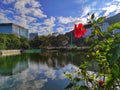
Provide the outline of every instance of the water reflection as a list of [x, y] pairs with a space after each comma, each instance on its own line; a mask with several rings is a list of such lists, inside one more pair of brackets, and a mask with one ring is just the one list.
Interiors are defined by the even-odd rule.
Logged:
[[28, 68], [28, 57], [25, 55], [15, 55], [15, 56], [1, 57], [0, 58], [0, 75], [7, 76], [19, 73], [25, 69]]
[[30, 55], [31, 61], [35, 62], [36, 63], [47, 64], [48, 66], [53, 68], [54, 69], [60, 68], [66, 66], [68, 64], [72, 64], [78, 66], [84, 61], [85, 61], [85, 57], [84, 59], [85, 55], [85, 53], [77, 52], [72, 53], [74, 52], [55, 52], [49, 53], [43, 52], [45, 53], [41, 53], [37, 55], [36, 54], [32, 54]]
[[65, 78], [63, 72], [72, 70], [71, 69], [71, 67], [77, 67], [85, 60], [84, 55], [84, 53], [78, 52], [42, 52], [43, 53], [35, 54], [26, 54], [18, 55], [14, 56], [0, 57], [0, 90], [64, 90], [64, 88], [69, 82], [69, 80]]

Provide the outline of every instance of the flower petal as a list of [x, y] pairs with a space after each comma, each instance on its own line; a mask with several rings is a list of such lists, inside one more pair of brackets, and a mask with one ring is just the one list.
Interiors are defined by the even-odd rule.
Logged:
[[78, 28], [82, 28], [83, 26], [82, 22], [81, 24], [80, 22], [78, 25]]

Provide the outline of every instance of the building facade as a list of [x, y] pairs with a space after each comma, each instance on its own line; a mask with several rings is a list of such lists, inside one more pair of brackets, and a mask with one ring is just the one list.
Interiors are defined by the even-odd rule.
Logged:
[[21, 37], [29, 38], [29, 30], [25, 28], [15, 24], [11, 23], [1, 23], [0, 26], [0, 33], [11, 34], [15, 34], [20, 37], [23, 36]]

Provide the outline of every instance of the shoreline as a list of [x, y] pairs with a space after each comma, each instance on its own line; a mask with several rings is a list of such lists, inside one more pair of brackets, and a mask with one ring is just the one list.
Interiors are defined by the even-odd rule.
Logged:
[[21, 50], [19, 49], [15, 50], [0, 50], [0, 56], [5, 56], [14, 55], [21, 54]]
[[42, 50], [55, 51], [86, 51], [91, 47], [49, 47], [45, 48], [42, 48]]

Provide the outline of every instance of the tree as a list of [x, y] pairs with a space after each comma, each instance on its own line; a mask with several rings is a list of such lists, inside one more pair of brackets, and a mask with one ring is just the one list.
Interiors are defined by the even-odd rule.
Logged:
[[21, 49], [29, 49], [30, 47], [29, 40], [27, 38], [21, 37], [20, 39], [21, 45]]
[[56, 36], [52, 35], [50, 36], [49, 37], [50, 46], [54, 46], [53, 47], [57, 46], [57, 42], [56, 44], [57, 40]]
[[68, 37], [62, 34], [60, 34], [55, 38], [57, 38], [57, 42], [56, 40], [57, 46], [64, 46], [64, 43], [68, 41], [70, 39]]
[[2, 49], [6, 49], [7, 47], [6, 46], [7, 38], [5, 34], [0, 34], [0, 51]]
[[32, 40], [30, 40], [30, 47], [33, 48], [39, 48], [40, 43], [39, 40], [39, 36], [37, 36]]
[[40, 47], [46, 47], [50, 45], [49, 40], [47, 36], [39, 36]]
[[8, 34], [7, 37], [7, 42], [6, 46], [7, 44], [7, 49], [20, 49], [21, 45], [20, 37], [16, 36], [18, 35], [12, 34]]

